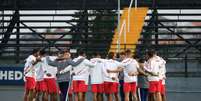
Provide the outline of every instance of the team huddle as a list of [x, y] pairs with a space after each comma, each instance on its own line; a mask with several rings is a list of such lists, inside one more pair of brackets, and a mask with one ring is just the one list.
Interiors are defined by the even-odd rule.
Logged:
[[[165, 68], [166, 61], [162, 58], [157, 55], [155, 51], [152, 50], [147, 52], [144, 58], [133, 57], [132, 51], [128, 49], [118, 54], [120, 56], [117, 58], [115, 53], [111, 52], [108, 54], [106, 59], [101, 58], [100, 54], [96, 53], [93, 54], [91, 59], [88, 60], [84, 51], [78, 51], [78, 57], [72, 60], [70, 52], [68, 51], [59, 52], [50, 56], [46, 55], [45, 51], [38, 49], [34, 49], [32, 53], [25, 61], [24, 75], [25, 85], [25, 90], [24, 101], [43, 101], [58, 101], [58, 94], [60, 101], [86, 101], [86, 92], [92, 92], [93, 96], [93, 101], [105, 101], [103, 100], [112, 101], [165, 101], [165, 80], [166, 66]], [[87, 89], [90, 87], [92, 89]]]

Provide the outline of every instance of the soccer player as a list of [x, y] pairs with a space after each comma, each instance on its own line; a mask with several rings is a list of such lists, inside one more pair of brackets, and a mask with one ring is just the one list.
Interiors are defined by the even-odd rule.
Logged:
[[137, 97], [136, 93], [137, 87], [137, 80], [138, 70], [139, 66], [137, 61], [136, 60], [132, 58], [132, 54], [131, 50], [128, 49], [125, 51], [126, 57], [122, 62], [122, 63], [124, 67], [123, 70], [124, 68], [124, 87], [125, 101], [130, 101], [129, 96], [131, 92], [132, 95], [132, 99], [133, 97], [132, 101], [135, 100], [133, 101], [137, 101]]
[[44, 50], [40, 50], [38, 58], [40, 58], [40, 62], [39, 60], [34, 66], [36, 74], [36, 100], [39, 101], [40, 101], [40, 96], [42, 96], [42, 101], [48, 101], [47, 86], [44, 80], [45, 71], [45, 67], [46, 67], [43, 62], [42, 59], [42, 57], [43, 59], [45, 55], [45, 51]]
[[39, 49], [34, 49], [32, 53], [25, 61], [26, 62], [24, 68], [24, 72], [25, 88], [24, 101], [32, 101], [34, 99], [35, 91], [36, 82], [35, 81], [35, 70], [33, 66], [34, 65], [38, 62], [37, 61], [36, 57], [37, 57], [39, 53]]
[[165, 85], [166, 73], [166, 68], [165, 64], [166, 66], [166, 61], [161, 57], [157, 56], [161, 61], [162, 62], [160, 66], [160, 70], [159, 74], [161, 89], [160, 91], [161, 95], [162, 101], [166, 101], [165, 89]]
[[85, 95], [88, 90], [88, 86], [89, 74], [90, 68], [93, 68], [96, 64], [91, 63], [90, 61], [86, 59], [86, 56], [84, 52], [82, 51], [80, 51], [79, 54], [79, 56], [72, 61], [79, 61], [80, 59], [84, 59], [83, 60], [79, 65], [75, 66], [73, 66], [73, 71], [72, 71], [74, 76], [73, 77], [72, 86], [73, 84], [73, 91], [75, 94], [76, 100], [78, 97], [78, 101], [85, 101], [86, 99], [86, 95]]
[[[47, 94], [48, 98], [50, 95], [50, 101], [57, 101], [57, 96], [59, 91], [56, 81], [57, 68], [49, 65], [48, 66], [46, 58], [48, 57], [43, 57], [42, 60], [43, 64], [45, 68], [45, 71], [44, 80], [47, 86], [47, 92], [48, 96]], [[52, 62], [53, 61], [58, 57], [54, 56], [49, 56], [49, 58]]]
[[104, 93], [106, 94], [108, 101], [113, 101], [113, 97], [113, 95], [115, 99], [114, 100], [116, 101], [120, 101], [118, 94], [118, 88], [119, 82], [118, 75], [119, 75], [118, 71], [116, 72], [114, 71], [121, 67], [121, 63], [116, 61], [115, 60], [116, 56], [115, 58], [115, 53], [111, 52], [108, 55], [108, 60], [105, 60], [104, 63], [103, 73], [104, 75], [103, 74], [104, 80]]
[[149, 72], [147, 73], [152, 74], [148, 76], [149, 86], [149, 96], [150, 94], [149, 99], [151, 101], [161, 101], [161, 97], [160, 90], [161, 89], [159, 80], [160, 78], [159, 79], [160, 66], [162, 62], [161, 61], [157, 56], [155, 51], [151, 50], [152, 51], [148, 51], [147, 56], [148, 54], [148, 60], [145, 64], [145, 68], [146, 72]]
[[96, 64], [94, 68], [91, 69], [91, 73], [90, 74], [91, 78], [91, 82], [93, 97], [93, 101], [103, 101], [103, 93], [104, 89], [103, 80], [103, 76], [102, 72], [103, 73], [102, 71], [104, 64], [98, 61], [100, 60], [97, 60], [101, 58], [101, 57], [98, 53], [95, 53], [94, 52], [93, 57], [90, 61], [95, 64]]
[[[57, 67], [58, 71], [59, 72], [70, 65], [75, 66], [79, 64], [84, 60], [82, 59], [81, 59], [76, 62], [72, 61], [70, 57], [70, 53], [67, 51], [62, 52], [60, 55], [59, 53], [59, 57], [54, 61], [51, 61], [48, 57], [47, 60], [48, 65], [55, 67]], [[57, 74], [57, 82], [58, 82], [61, 93], [61, 97], [62, 101], [65, 101], [66, 97], [66, 94], [68, 89], [70, 77], [70, 73], [68, 71], [67, 73], [61, 74]]]
[[[46, 81], [48, 95], [50, 95], [50, 101], [57, 101], [57, 96], [59, 91], [56, 81], [57, 68], [51, 66], [47, 64], [46, 67], [46, 75], [44, 77], [45, 83]], [[50, 60], [54, 61], [56, 58], [55, 56], [49, 56]]]
[[[131, 50], [127, 49], [125, 52], [126, 57], [121, 63], [121, 64], [123, 67], [116, 69], [118, 70], [108, 71], [111, 72], [118, 72], [123, 70], [124, 74], [124, 80], [123, 89], [125, 97], [124, 99], [125, 101], [129, 101], [132, 100], [137, 101], [136, 88], [137, 90], [137, 78], [139, 66], [137, 61], [136, 60], [132, 58], [132, 54]], [[132, 94], [131, 99], [129, 98], [130, 93]]]

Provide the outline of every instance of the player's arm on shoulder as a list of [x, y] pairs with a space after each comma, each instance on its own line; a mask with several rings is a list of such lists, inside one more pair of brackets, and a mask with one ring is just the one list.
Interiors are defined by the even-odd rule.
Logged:
[[96, 64], [93, 63], [86, 59], [83, 61], [85, 64], [86, 65], [93, 68]]
[[47, 63], [48, 65], [56, 67], [58, 66], [58, 62], [56, 61], [52, 61], [49, 56], [47, 58], [46, 56]]
[[123, 67], [117, 67], [117, 69], [113, 70], [111, 70], [107, 69], [107, 72], [110, 73], [118, 73], [123, 71]]
[[141, 68], [137, 68], [139, 74], [146, 76], [148, 76], [148, 74]]
[[71, 69], [72, 71], [72, 66], [70, 65], [66, 67], [58, 73], [63, 74], [70, 71]]
[[129, 72], [128, 75], [131, 76], [136, 76], [140, 73], [138, 72]]
[[77, 66], [78, 65], [85, 60], [85, 58], [81, 58], [76, 61], [76, 62], [71, 59], [66, 60], [65, 65], [68, 66], [68, 65]]
[[104, 63], [105, 61], [106, 63], [106, 59], [96, 58], [94, 59], [98, 62]]

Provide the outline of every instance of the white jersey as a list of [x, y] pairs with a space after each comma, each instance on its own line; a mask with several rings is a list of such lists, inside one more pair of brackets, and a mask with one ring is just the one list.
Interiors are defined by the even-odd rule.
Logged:
[[[58, 72], [57, 67], [55, 67], [48, 65], [46, 58], [44, 58], [43, 61], [45, 69], [46, 74], [51, 74], [51, 76], [44, 75], [44, 78], [56, 78], [57, 70]], [[58, 57], [54, 56], [49, 56], [49, 58], [52, 62], [53, 61]]]
[[[82, 80], [83, 81], [84, 80], [86, 84], [88, 84], [90, 69], [91, 68], [93, 68], [96, 64], [91, 63], [88, 59], [84, 59], [80, 64], [74, 67], [73, 68], [73, 72], [76, 74], [73, 76], [73, 80]], [[82, 58], [85, 58], [83, 56], [79, 56], [79, 57], [74, 59], [73, 61], [77, 61]]]
[[162, 84], [165, 84], [166, 72], [166, 68], [165, 64], [166, 66], [166, 61], [162, 58], [158, 56], [156, 57], [161, 60], [160, 70], [159, 75], [160, 80], [162, 80]]
[[98, 58], [94, 58], [90, 60], [92, 63], [96, 64], [94, 68], [91, 68], [90, 77], [91, 75], [91, 84], [100, 84], [104, 82], [103, 79], [103, 71], [102, 71], [104, 67], [104, 64], [98, 60], [100, 59]]
[[36, 81], [40, 81], [44, 80], [45, 70], [44, 66], [45, 68], [45, 66], [43, 62], [38, 62], [38, 63], [34, 65], [35, 70], [36, 74]]
[[[160, 67], [162, 63], [160, 59], [156, 56], [154, 56], [154, 57], [150, 59], [146, 62], [145, 63], [145, 70], [152, 73], [157, 74], [159, 74], [160, 70]], [[149, 81], [159, 81], [160, 80], [159, 76], [153, 76], [149, 75], [148, 78]]]
[[[104, 76], [103, 74], [104, 81], [109, 82], [119, 82], [118, 75], [120, 73], [108, 73], [107, 70], [116, 70], [119, 68], [117, 67], [122, 67], [122, 64], [121, 63], [111, 59], [107, 60], [104, 60], [104, 66], [103, 70]], [[117, 80], [112, 80], [112, 78], [115, 78]]]
[[44, 75], [44, 78], [55, 78], [56, 80], [57, 68], [49, 65], [47, 65], [46, 75], [47, 74], [51, 74], [51, 76]]
[[124, 82], [137, 82], [137, 76], [129, 76], [128, 74], [131, 72], [135, 72], [139, 71], [137, 70], [139, 67], [139, 66], [138, 62], [134, 59], [130, 58], [127, 58], [123, 60], [122, 63], [124, 67], [124, 72], [123, 70], [124, 74]]
[[35, 70], [33, 66], [33, 64], [36, 60], [36, 57], [32, 55], [31, 55], [24, 61], [26, 62], [24, 66], [24, 73], [25, 77], [34, 77], [35, 79]]

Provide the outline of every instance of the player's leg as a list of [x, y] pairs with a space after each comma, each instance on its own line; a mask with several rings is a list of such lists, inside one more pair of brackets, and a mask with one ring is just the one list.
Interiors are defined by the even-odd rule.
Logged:
[[137, 92], [138, 94], [137, 90], [137, 86], [136, 82], [132, 82], [131, 84], [130, 82], [130, 86], [131, 90], [130, 90], [133, 100], [131, 101], [138, 101], [138, 97]]
[[157, 101], [162, 101], [161, 94], [161, 92], [162, 82], [159, 81], [155, 84], [156, 88], [156, 93]]
[[68, 93], [68, 101], [73, 101], [73, 87], [72, 82], [70, 86], [69, 84]]
[[124, 101], [129, 101], [129, 98], [130, 92], [125, 92], [124, 95]]
[[115, 101], [120, 101], [119, 95], [118, 92], [116, 92], [114, 93]]
[[48, 94], [45, 90], [43, 93], [42, 91], [42, 98], [43, 100], [41, 101], [48, 101]]
[[98, 85], [96, 84], [92, 84], [91, 87], [92, 91], [91, 89], [93, 96], [93, 101], [97, 101], [97, 97]]
[[45, 82], [47, 86], [47, 92], [50, 96], [50, 101], [57, 101], [58, 100], [57, 96], [58, 97], [59, 88], [58, 88], [55, 78], [48, 78], [50, 79], [45, 79]]
[[75, 101], [78, 101], [78, 93], [74, 93], [74, 95]]
[[133, 100], [134, 101], [138, 101], [137, 95], [136, 92], [132, 92]]
[[150, 101], [158, 101], [157, 90], [158, 92], [157, 88], [158, 90], [158, 83], [157, 85], [158, 81], [150, 81], [149, 84], [149, 91], [150, 97]]
[[103, 93], [98, 93], [97, 96], [97, 101], [103, 101]]
[[72, 94], [68, 94], [68, 101], [73, 101], [73, 97]]
[[40, 101], [40, 92], [36, 90], [35, 97], [36, 101]]
[[34, 89], [33, 89], [29, 91], [28, 100], [28, 101], [32, 101], [35, 97], [36, 92], [35, 91]]
[[161, 93], [162, 101], [166, 101], [166, 94], [165, 91], [166, 93], [165, 89], [165, 85], [162, 85], [162, 92]]
[[108, 101], [113, 101], [113, 94], [111, 93], [112, 94], [108, 94]]
[[47, 89], [47, 85], [44, 79], [42, 82], [41, 80], [41, 87], [42, 97], [43, 101], [48, 101], [48, 94]]
[[25, 86], [24, 98], [24, 101], [28, 101], [29, 90], [28, 89], [27, 90]]
[[158, 101], [157, 93], [153, 93], [153, 101]]
[[58, 99], [57, 98], [58, 94], [56, 93], [51, 93], [50, 96], [50, 101], [57, 101]]
[[97, 93], [93, 92], [93, 101], [98, 101], [97, 98]]
[[166, 101], [166, 95], [164, 94], [162, 94], [162, 101]]
[[99, 84], [98, 88], [97, 99], [99, 101], [103, 101], [103, 97], [104, 89], [104, 84], [102, 83], [103, 84]]
[[83, 101], [83, 93], [82, 92], [78, 92], [78, 101]]
[[130, 101], [130, 96], [131, 88], [130, 83], [128, 83], [124, 82], [123, 88], [124, 96], [124, 101]]
[[162, 101], [161, 94], [162, 93], [158, 92], [156, 94], [157, 101]]
[[81, 101], [86, 101], [86, 92], [83, 92], [82, 98], [84, 99]]
[[80, 86], [79, 84], [80, 82], [76, 80], [71, 81], [73, 82], [72, 85], [73, 85], [73, 89], [75, 100], [76, 101], [80, 101], [80, 100], [82, 97], [80, 93], [79, 85]]
[[161, 89], [161, 95], [162, 101], [166, 101], [166, 92], [165, 94], [166, 90], [165, 92], [165, 86], [166, 85], [162, 84]]
[[120, 101], [118, 89], [120, 89], [118, 87], [119, 83], [115, 83], [117, 82], [113, 83], [112, 88], [112, 92], [114, 96], [115, 100], [116, 101]]
[[111, 87], [112, 83], [110, 82], [104, 82], [103, 86], [104, 84], [104, 92], [106, 96], [107, 101], [112, 101], [113, 95], [112, 96], [112, 91]]
[[85, 84], [85, 81], [80, 81], [79, 90], [82, 94], [81, 93], [82, 99], [81, 101], [85, 101], [86, 99], [86, 93], [88, 90], [88, 85]]
[[149, 91], [148, 97], [148, 101], [153, 101], [154, 98], [152, 97], [154, 96], [152, 92], [151, 94]]
[[25, 85], [28, 92], [27, 95], [28, 93], [27, 97], [28, 101], [32, 101], [33, 100], [35, 96], [35, 92], [36, 82], [34, 78], [30, 77], [26, 77], [26, 84]]

